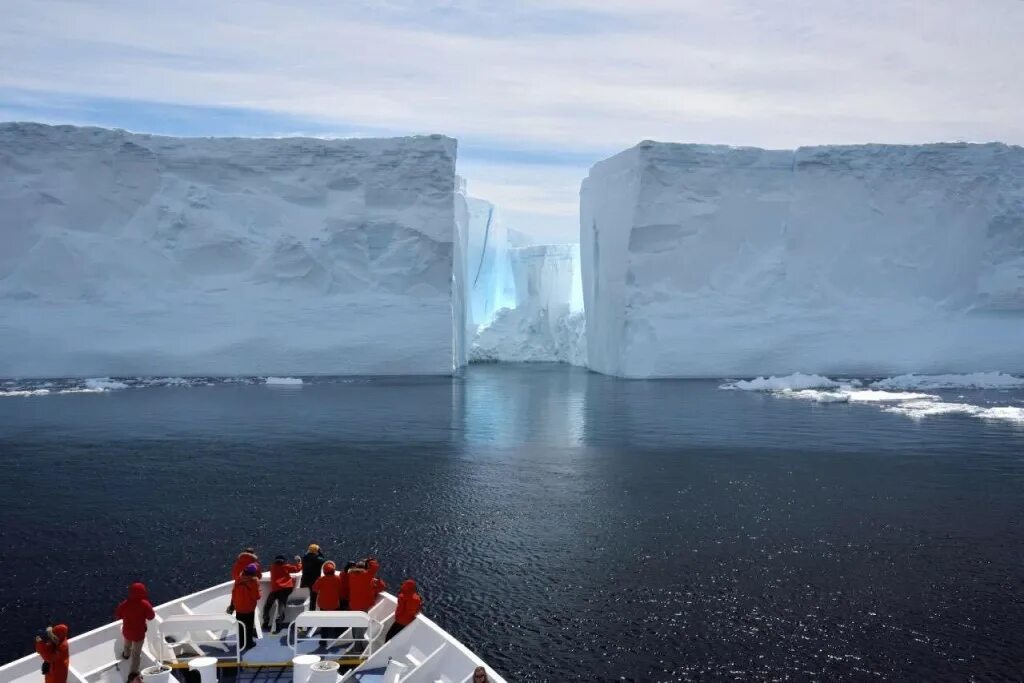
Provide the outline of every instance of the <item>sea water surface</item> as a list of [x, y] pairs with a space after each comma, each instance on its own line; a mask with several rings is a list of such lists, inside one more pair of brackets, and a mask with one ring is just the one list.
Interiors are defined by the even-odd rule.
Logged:
[[[76, 634], [108, 622], [128, 583], [144, 579], [157, 603], [224, 581], [238, 549], [253, 544], [264, 558], [298, 553], [315, 541], [336, 561], [375, 553], [392, 588], [409, 575], [419, 580], [426, 612], [512, 681], [753, 679], [1019, 679], [1024, 648], [1024, 425], [953, 415], [914, 420], [867, 405], [814, 403], [719, 389], [713, 381], [622, 381], [559, 365], [473, 366], [460, 378], [315, 379], [300, 386], [212, 382], [210, 386], [166, 386], [0, 399], [0, 661], [29, 653], [33, 632], [50, 621], [66, 621]], [[1024, 391], [997, 392], [998, 402], [1022, 406]], [[953, 392], [949, 399], [991, 400], [992, 392]]]

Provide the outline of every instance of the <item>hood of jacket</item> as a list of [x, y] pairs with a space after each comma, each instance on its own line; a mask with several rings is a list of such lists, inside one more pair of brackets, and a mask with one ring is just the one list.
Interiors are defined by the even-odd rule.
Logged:
[[132, 600], [144, 600], [148, 599], [148, 591], [144, 583], [140, 582], [135, 582], [128, 587], [128, 597]]

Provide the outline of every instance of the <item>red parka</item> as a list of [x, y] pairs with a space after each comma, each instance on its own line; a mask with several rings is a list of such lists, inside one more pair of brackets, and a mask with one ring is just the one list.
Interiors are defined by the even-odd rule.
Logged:
[[57, 624], [51, 629], [58, 640], [57, 644], [46, 639], [35, 643], [36, 651], [44, 661], [49, 663], [50, 668], [44, 679], [45, 683], [67, 683], [69, 668], [69, 648], [67, 639], [68, 633], [68, 627], [63, 624]]
[[342, 579], [336, 572], [336, 564], [329, 561], [323, 567], [324, 574], [312, 585], [312, 590], [317, 593], [317, 606], [319, 610], [324, 611], [338, 610], [340, 606], [342, 586]]
[[295, 582], [291, 574], [301, 571], [302, 565], [301, 561], [296, 564], [289, 564], [278, 562], [273, 563], [270, 568], [270, 588], [271, 592], [285, 589], [294, 588]]
[[255, 563], [261, 573], [256, 578], [260, 578], [262, 572], [256, 555], [248, 552], [241, 552], [232, 567], [232, 579], [237, 581], [243, 574], [245, 567], [251, 563]]
[[403, 582], [399, 593], [394, 617], [397, 624], [404, 626], [412, 622], [418, 614], [422, 605], [422, 600], [416, 591], [416, 585], [414, 580], [410, 579]]
[[146, 621], [154, 619], [155, 613], [149, 600], [146, 586], [139, 581], [130, 585], [128, 591], [130, 597], [119, 604], [115, 612], [115, 618], [122, 620], [122, 633], [126, 641], [136, 642], [144, 639], [147, 629]]
[[237, 613], [251, 613], [255, 612], [261, 595], [259, 579], [254, 576], [243, 574], [240, 578], [236, 580], [232, 592], [232, 603]]
[[349, 606], [351, 610], [368, 612], [374, 605], [376, 598], [372, 583], [379, 568], [377, 560], [369, 560], [366, 571], [355, 567], [349, 571]]

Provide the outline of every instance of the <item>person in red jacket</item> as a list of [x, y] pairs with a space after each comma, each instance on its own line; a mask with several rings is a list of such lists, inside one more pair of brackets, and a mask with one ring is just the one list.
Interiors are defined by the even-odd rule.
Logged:
[[[342, 579], [336, 572], [336, 564], [332, 561], [327, 561], [323, 566], [323, 575], [314, 583], [312, 590], [317, 593], [318, 598], [317, 609], [323, 611], [331, 611], [340, 609], [343, 584]], [[325, 639], [329, 638], [334, 639], [340, 635], [339, 629], [331, 628], [323, 628], [321, 632], [320, 646], [324, 647], [326, 643]]]
[[381, 593], [387, 590], [387, 585], [385, 581], [378, 577], [374, 577], [371, 582], [371, 589], [375, 605], [378, 597]]
[[124, 643], [122, 654], [122, 659], [130, 659], [129, 671], [138, 671], [140, 667], [141, 655], [147, 628], [146, 622], [155, 618], [155, 613], [149, 600], [146, 586], [139, 581], [130, 585], [128, 589], [128, 598], [119, 604], [115, 612], [115, 618], [122, 620], [122, 634], [124, 638]]
[[253, 548], [246, 548], [239, 554], [234, 563], [232, 569], [231, 578], [236, 581], [240, 578], [248, 565], [255, 563], [258, 570], [258, 578], [261, 573], [258, 558]]
[[255, 635], [255, 614], [261, 594], [259, 581], [260, 569], [256, 563], [251, 563], [245, 567], [241, 576], [236, 580], [231, 593], [231, 603], [228, 608], [228, 613], [235, 612], [237, 619], [240, 623], [239, 638], [240, 649], [243, 651], [253, 646]]
[[349, 577], [348, 572], [357, 563], [349, 561], [345, 565], [340, 574], [341, 582], [341, 597], [339, 609], [342, 610], [349, 610], [350, 590]]
[[36, 651], [43, 660], [46, 671], [44, 678], [45, 683], [67, 683], [70, 661], [68, 641], [68, 627], [63, 624], [58, 624], [46, 630], [47, 640], [36, 635], [35, 644]]
[[348, 572], [349, 588], [349, 610], [368, 612], [375, 603], [376, 595], [373, 590], [373, 581], [379, 569], [379, 563], [374, 558], [367, 558], [360, 561]]
[[285, 614], [288, 597], [293, 591], [295, 584], [292, 574], [302, 571], [302, 561], [300, 556], [296, 555], [293, 564], [286, 563], [286, 558], [282, 555], [278, 555], [271, 566], [270, 571], [270, 593], [264, 606], [263, 615], [263, 631], [270, 631], [270, 625], [274, 607], [277, 606], [277, 616], [273, 633], [279, 631], [285, 624]]
[[394, 622], [386, 635], [385, 642], [387, 642], [413, 621], [419, 613], [422, 605], [422, 600], [416, 589], [416, 582], [412, 579], [407, 579], [402, 583], [398, 597], [394, 617]]

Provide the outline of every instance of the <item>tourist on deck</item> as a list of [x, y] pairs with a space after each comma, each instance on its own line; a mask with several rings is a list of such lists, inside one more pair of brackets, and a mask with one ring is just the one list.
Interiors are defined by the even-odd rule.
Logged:
[[255, 635], [255, 614], [261, 594], [259, 581], [260, 571], [259, 566], [255, 563], [251, 563], [245, 567], [241, 576], [236, 580], [231, 593], [231, 603], [228, 608], [228, 613], [235, 611], [237, 619], [240, 623], [239, 638], [240, 649], [244, 651], [253, 646]]
[[287, 564], [285, 556], [278, 554], [270, 568], [270, 592], [263, 611], [263, 631], [269, 631], [275, 605], [278, 611], [273, 632], [277, 632], [285, 625], [287, 600], [296, 585], [292, 574], [302, 569], [302, 560], [297, 554], [294, 558], [295, 562], [291, 564]]
[[147, 626], [146, 622], [155, 618], [155, 613], [152, 605], [148, 598], [148, 592], [146, 586], [139, 581], [128, 586], [128, 597], [117, 606], [114, 618], [122, 620], [122, 633], [124, 640], [124, 645], [121, 653], [122, 659], [129, 659], [129, 671], [140, 670], [141, 657]]
[[479, 666], [474, 669], [472, 683], [488, 683], [489, 679], [486, 672], [485, 668], [483, 666]]
[[376, 596], [373, 590], [372, 582], [376, 575], [380, 564], [373, 558], [367, 558], [358, 562], [348, 571], [349, 589], [349, 610], [368, 612], [375, 602]]
[[317, 610], [317, 593], [313, 587], [315, 582], [320, 578], [325, 559], [318, 544], [313, 543], [308, 546], [307, 553], [302, 559], [302, 574], [300, 583], [300, 587], [309, 589], [310, 600], [309, 601], [309, 610]]
[[142, 683], [142, 677], [140, 672], [136, 670], [132, 670], [129, 674], [126, 683]]
[[422, 600], [416, 589], [416, 582], [412, 579], [407, 579], [402, 583], [397, 600], [397, 604], [394, 615], [394, 622], [386, 635], [385, 642], [390, 640], [414, 620], [419, 613], [422, 605]]
[[[322, 611], [332, 611], [340, 609], [342, 582], [341, 578], [336, 572], [336, 564], [332, 561], [326, 561], [323, 566], [323, 575], [314, 583], [313, 588], [317, 595], [317, 608]], [[339, 629], [333, 628], [322, 628], [321, 633], [320, 647], [326, 646], [325, 639], [334, 639], [340, 635]]]
[[37, 634], [35, 640], [35, 650], [43, 660], [43, 671], [45, 683], [67, 683], [70, 662], [68, 639], [68, 627], [62, 623], [47, 628], [45, 638]]
[[375, 605], [379, 594], [387, 590], [387, 585], [385, 581], [378, 577], [374, 577], [371, 582], [371, 591], [374, 603]]
[[255, 563], [257, 567], [257, 579], [261, 573], [258, 558], [253, 548], [246, 548], [239, 554], [234, 563], [232, 569], [232, 580], [238, 580], [242, 575], [247, 567], [251, 564]]
[[350, 610], [350, 595], [349, 570], [355, 566], [355, 562], [350, 561], [345, 564], [340, 576], [341, 580], [341, 598], [339, 610]]

